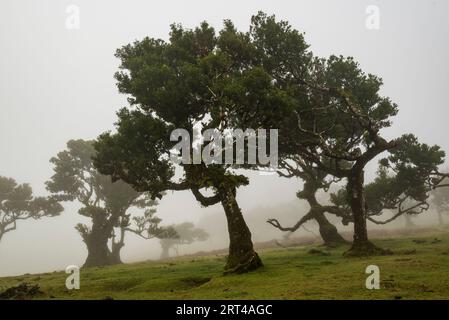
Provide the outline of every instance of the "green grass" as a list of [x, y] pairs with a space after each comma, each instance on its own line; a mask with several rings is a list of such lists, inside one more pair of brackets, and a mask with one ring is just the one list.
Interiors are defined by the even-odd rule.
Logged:
[[[391, 256], [360, 258], [346, 258], [341, 255], [347, 248], [329, 249], [319, 246], [308, 246], [283, 249], [272, 249], [259, 252], [265, 266], [257, 271], [242, 275], [222, 275], [224, 256], [185, 257], [165, 262], [146, 262], [99, 268], [81, 269], [81, 289], [68, 291], [65, 287], [65, 280], [67, 276], [63, 271], [36, 275], [27, 275], [16, 277], [0, 278], [0, 291], [23, 282], [39, 285], [44, 294], [36, 298], [45, 299], [51, 298], [62, 299], [103, 299], [109, 297], [116, 299], [449, 299], [449, 235], [446, 230], [437, 234], [377, 240], [373, 241], [379, 246], [392, 249], [396, 253]], [[366, 290], [365, 285], [366, 275], [365, 270], [370, 263], [380, 267], [381, 290]], [[314, 255], [307, 252], [312, 248], [316, 248], [330, 253], [330, 255]], [[413, 243], [414, 239], [426, 240], [426, 243]], [[435, 237], [443, 241], [436, 243], [431, 243]], [[406, 252], [414, 249], [417, 252]]]

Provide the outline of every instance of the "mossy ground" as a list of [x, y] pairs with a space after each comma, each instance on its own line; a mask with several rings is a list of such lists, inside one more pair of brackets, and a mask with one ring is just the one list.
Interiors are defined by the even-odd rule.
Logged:
[[[145, 262], [98, 268], [81, 269], [81, 289], [69, 291], [64, 287], [67, 274], [61, 272], [0, 278], [0, 291], [23, 282], [38, 284], [44, 293], [36, 298], [41, 299], [102, 299], [106, 298], [121, 299], [449, 299], [449, 233], [446, 229], [439, 232], [412, 237], [408, 237], [374, 240], [375, 245], [393, 250], [394, 254], [390, 256], [355, 258], [343, 257], [343, 253], [349, 246], [331, 249], [316, 245], [281, 249], [267, 249], [259, 252], [265, 267], [243, 275], [229, 275], [223, 276], [224, 256], [184, 257], [164, 262]], [[380, 267], [381, 290], [367, 290], [365, 286], [366, 277], [365, 270], [371, 263]], [[442, 241], [434, 241], [435, 237]]]

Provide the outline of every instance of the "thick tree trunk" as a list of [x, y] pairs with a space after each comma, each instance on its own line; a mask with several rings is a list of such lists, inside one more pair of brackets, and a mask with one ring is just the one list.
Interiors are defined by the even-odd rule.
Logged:
[[347, 188], [350, 204], [352, 210], [354, 226], [353, 246], [344, 254], [348, 256], [359, 256], [382, 255], [391, 254], [391, 251], [379, 248], [368, 240], [366, 212], [364, 196], [364, 172], [362, 169], [354, 168], [351, 173], [351, 175], [348, 180]]
[[219, 190], [222, 204], [226, 215], [230, 240], [229, 253], [225, 269], [225, 274], [234, 273], [245, 273], [263, 266], [262, 262], [258, 255], [254, 250], [251, 238], [251, 233], [245, 221], [235, 198], [235, 193], [233, 189], [224, 187]]
[[327, 219], [324, 213], [317, 211], [314, 215], [315, 219], [319, 225], [319, 231], [325, 245], [328, 246], [333, 247], [348, 243], [338, 232], [337, 228]]
[[110, 264], [110, 251], [108, 247], [108, 242], [112, 234], [114, 223], [108, 219], [107, 213], [104, 209], [96, 207], [88, 208], [92, 221], [92, 227], [91, 231], [84, 235], [84, 241], [86, 244], [88, 252], [87, 258], [84, 264], [84, 267], [106, 266]]
[[109, 255], [110, 253], [108, 246], [109, 233], [108, 235], [100, 231], [94, 231], [94, 228], [91, 233], [87, 236], [86, 243], [88, 254], [87, 258], [83, 266], [86, 267], [102, 266], [111, 264], [110, 263]]

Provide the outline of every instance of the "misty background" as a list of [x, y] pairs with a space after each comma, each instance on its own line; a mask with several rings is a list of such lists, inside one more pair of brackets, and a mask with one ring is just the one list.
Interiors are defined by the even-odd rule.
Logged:
[[[205, 20], [219, 31], [224, 19], [231, 19], [239, 30], [248, 30], [251, 15], [260, 10], [288, 21], [298, 30], [305, 32], [305, 37], [315, 55], [326, 56], [332, 54], [352, 56], [360, 63], [363, 70], [382, 77], [385, 84], [381, 92], [399, 105], [400, 112], [386, 133], [389, 138], [408, 132], [414, 132], [422, 142], [441, 145], [448, 152], [447, 126], [449, 115], [447, 100], [449, 67], [448, 22], [449, 2], [444, 0], [388, 0], [240, 1], [183, 1], [39, 0], [1, 0], [0, 12], [0, 175], [14, 178], [20, 183], [30, 182], [35, 195], [47, 195], [44, 183], [53, 175], [49, 159], [64, 149], [69, 139], [94, 139], [102, 132], [113, 129], [116, 111], [127, 104], [125, 96], [118, 94], [113, 76], [119, 66], [114, 54], [116, 49], [144, 36], [167, 39], [170, 24], [176, 22], [190, 28]], [[82, 265], [87, 252], [85, 246], [74, 227], [77, 223], [90, 221], [77, 213], [77, 203], [67, 203], [61, 217], [20, 221], [17, 230], [6, 235], [0, 244], [0, 276], [61, 270], [70, 264]], [[265, 223], [266, 218], [278, 218], [285, 225], [297, 222], [308, 207], [294, 196], [301, 186], [300, 180], [248, 172], [251, 185], [238, 189], [238, 200], [256, 243], [282, 237], [283, 233]], [[226, 248], [228, 243], [225, 217], [220, 205], [202, 209], [191, 193], [186, 191], [167, 194], [158, 207], [158, 215], [167, 224], [191, 221], [207, 230], [211, 236], [209, 240], [180, 248], [180, 253]], [[125, 262], [159, 258], [160, 250], [158, 240], [146, 241], [128, 233], [122, 257]], [[380, 8], [380, 30], [366, 29], [366, 7], [374, 4]], [[71, 4], [80, 8], [80, 30], [66, 29], [67, 8]], [[429, 224], [438, 221], [435, 214], [428, 212], [416, 220]], [[308, 222], [307, 229], [316, 230], [315, 222]], [[368, 174], [371, 178], [376, 166], [374, 161]], [[338, 223], [338, 230], [351, 230]], [[309, 233], [301, 229], [297, 235]]]

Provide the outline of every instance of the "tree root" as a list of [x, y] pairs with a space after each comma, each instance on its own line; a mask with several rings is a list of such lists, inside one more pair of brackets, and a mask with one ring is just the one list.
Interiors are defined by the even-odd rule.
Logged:
[[224, 275], [233, 274], [241, 274], [249, 272], [258, 269], [258, 268], [263, 266], [263, 264], [261, 260], [256, 252], [252, 252], [243, 262], [240, 262], [234, 263], [228, 259], [228, 262], [226, 266], [225, 265]]
[[363, 241], [365, 242], [360, 242], [354, 243], [350, 249], [344, 253], [344, 256], [349, 257], [358, 257], [373, 256], [377, 256], [392, 255], [393, 253], [391, 250], [378, 247], [371, 242], [369, 241]]
[[344, 240], [345, 241], [337, 241], [327, 242], [323, 243], [323, 246], [329, 248], [337, 248], [343, 246], [349, 245], [352, 244], [348, 241]]

